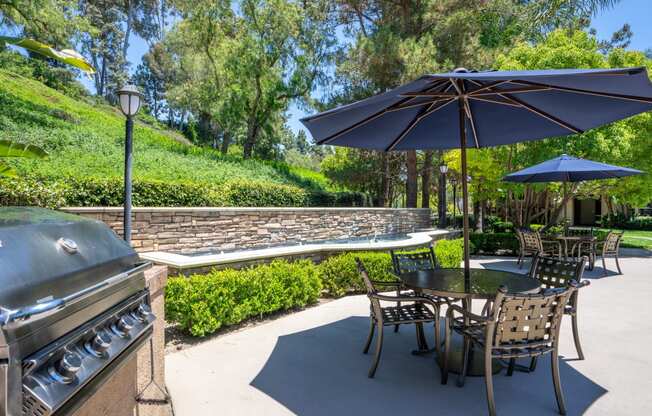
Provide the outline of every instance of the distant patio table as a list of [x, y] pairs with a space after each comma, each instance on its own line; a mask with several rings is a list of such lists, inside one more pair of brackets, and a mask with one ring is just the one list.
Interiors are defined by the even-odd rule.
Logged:
[[568, 250], [570, 245], [572, 255], [574, 250], [578, 243], [592, 243], [596, 241], [596, 237], [591, 235], [572, 235], [568, 236], [564, 235], [556, 235], [552, 237], [562, 242], [563, 244], [564, 257], [568, 258], [569, 251]]
[[[470, 269], [470, 279], [465, 280], [464, 269], [459, 268], [440, 268], [442, 269], [416, 271], [404, 273], [399, 275], [400, 280], [408, 287], [418, 293], [423, 293], [460, 300], [464, 308], [471, 311], [473, 299], [490, 300], [494, 298], [500, 286], [505, 285], [510, 293], [536, 293], [540, 290], [541, 284], [538, 280], [516, 273], [506, 271], [482, 269]], [[472, 349], [467, 375], [476, 376], [484, 375], [484, 358], [481, 353], [475, 354]], [[451, 353], [450, 369], [454, 372], [460, 372], [462, 365], [462, 348], [455, 347]], [[422, 329], [417, 326], [419, 349], [415, 353], [422, 353], [429, 352]], [[497, 363], [494, 369], [499, 372], [501, 365]]]

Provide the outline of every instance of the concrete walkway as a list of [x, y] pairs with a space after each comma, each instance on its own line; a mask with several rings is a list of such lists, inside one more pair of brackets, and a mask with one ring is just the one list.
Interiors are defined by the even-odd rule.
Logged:
[[[365, 377], [372, 357], [361, 354], [368, 328], [368, 299], [364, 296], [352, 296], [311, 308], [258, 326], [216, 338], [166, 357], [167, 381], [178, 416], [214, 415], [261, 416], [298, 414], [310, 416], [343, 415], [486, 415], [484, 379], [468, 378], [465, 387], [459, 388], [452, 382], [445, 386], [440, 385], [439, 370], [432, 356], [418, 357], [409, 353], [415, 346], [414, 330], [406, 325], [397, 333], [386, 331], [383, 355], [375, 380]], [[592, 284], [580, 294], [580, 328], [586, 360], [576, 361], [569, 320], [564, 320], [561, 342], [561, 376], [569, 415], [651, 415], [652, 408], [652, 258], [643, 251], [623, 250], [627, 253], [621, 263], [625, 275], [602, 277], [602, 268], [585, 274]], [[498, 413], [502, 415], [555, 415], [557, 410], [548, 361], [546, 356], [533, 374], [517, 373], [511, 378], [498, 373], [494, 380]], [[472, 266], [517, 271], [513, 258], [476, 258]], [[609, 259], [606, 266], [616, 268]]]

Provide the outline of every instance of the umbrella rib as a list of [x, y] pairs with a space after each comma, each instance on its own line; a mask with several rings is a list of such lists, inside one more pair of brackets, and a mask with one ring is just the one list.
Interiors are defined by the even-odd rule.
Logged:
[[503, 96], [519, 104], [523, 107], [531, 112], [536, 114], [574, 133], [582, 133], [583, 130], [554, 116], [523, 101], [515, 97], [508, 95]]
[[473, 135], [476, 147], [478, 149], [480, 148], [479, 144], [478, 137], [474, 121], [473, 113], [472, 113], [469, 102], [467, 98], [465, 98], [464, 101], [464, 107], [470, 122]]
[[[327, 111], [310, 117], [305, 117], [311, 122], [339, 113], [339, 107], [331, 111]], [[436, 80], [437, 83], [428, 87], [425, 91], [428, 91], [441, 86], [445, 84], [448, 80]], [[404, 104], [418, 97], [412, 97], [405, 100], [403, 99], [387, 108], [392, 108], [397, 105]]]
[[470, 96], [477, 96], [501, 94], [507, 94], [522, 93], [551, 90], [551, 87], [537, 86], [533, 86], [527, 87], [508, 89], [500, 90], [494, 90], [489, 88], [488, 91], [481, 92], [477, 93], [469, 93]]
[[469, 91], [469, 95], [470, 95], [481, 92], [494, 87], [501, 85], [505, 83], [509, 83], [511, 81], [505, 80], [501, 81], [497, 81], [486, 84], [484, 84], [470, 80], [468, 80], [475, 84], [481, 86], [475, 90]]
[[[500, 91], [496, 91], [497, 95], [522, 107], [560, 126], [575, 133], [581, 133], [584, 131], [558, 118], [523, 101], [517, 98], [507, 94], [502, 94], [504, 93]], [[515, 83], [521, 81], [509, 81]]]
[[450, 99], [445, 102], [434, 108], [432, 108], [432, 105], [425, 111], [417, 115], [399, 135], [384, 151], [392, 151], [407, 135], [422, 119], [428, 116], [456, 100], [454, 99]]
[[652, 103], [652, 97], [646, 97], [627, 95], [623, 94], [609, 93], [593, 91], [570, 87], [565, 87], [555, 86], [528, 81], [524, 81], [516, 80], [512, 83], [517, 83], [534, 86], [546, 86], [550, 88], [550, 89], [567, 92], [571, 92], [580, 94], [591, 95], [610, 98], [647, 103]]
[[[376, 119], [389, 112], [392, 108], [396, 106], [401, 105], [413, 99], [413, 97], [406, 97], [389, 107], [384, 108], [373, 114], [357, 122], [352, 125], [341, 130], [321, 140], [317, 141], [317, 145], [326, 144], [330, 142], [338, 137], [351, 131]], [[439, 87], [445, 83], [445, 80], [443, 83], [428, 87], [429, 90], [435, 88]]]
[[483, 97], [470, 96], [467, 98], [475, 100], [486, 102], [508, 106], [520, 108], [522, 108], [522, 106], [518, 104], [512, 103], [511, 102], [499, 101], [494, 99]]

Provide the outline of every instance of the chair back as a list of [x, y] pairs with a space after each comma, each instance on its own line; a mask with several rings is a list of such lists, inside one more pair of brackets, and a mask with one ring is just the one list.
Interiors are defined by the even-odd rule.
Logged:
[[538, 251], [543, 252], [543, 246], [541, 238], [539, 232], [527, 229], [517, 229], [517, 233], [519, 236], [522, 247], [522, 249], [529, 251]]
[[566, 288], [570, 286], [571, 281], [580, 282], [582, 278], [587, 258], [583, 257], [580, 261], [575, 261], [568, 259], [559, 259], [555, 257], [551, 257], [536, 255], [533, 259], [528, 276], [539, 281], [544, 289], [555, 288]]
[[617, 253], [619, 248], [620, 243], [623, 236], [624, 232], [619, 233], [611, 231], [607, 236], [604, 242], [604, 246], [603, 251], [605, 253]]
[[392, 261], [395, 273], [399, 275], [404, 273], [423, 270], [434, 270], [437, 266], [436, 258], [432, 247], [430, 247], [426, 250], [409, 253], [397, 253], [392, 250], [391, 252]]
[[380, 301], [372, 295], [377, 295], [377, 291], [370, 278], [362, 262], [358, 257], [355, 260], [357, 264], [358, 270], [364, 282], [369, 300], [370, 300], [370, 306], [371, 312], [374, 316], [378, 317], [382, 316]]
[[565, 289], [551, 289], [535, 295], [526, 295], [508, 294], [506, 287], [501, 287], [498, 292], [491, 313], [491, 318], [486, 328], [487, 338], [491, 343], [491, 347], [510, 351], [516, 348], [553, 348], [556, 344], [564, 309], [571, 295], [576, 290], [576, 286], [574, 282]]
[[574, 236], [585, 237], [583, 236], [589, 237], [594, 236], [594, 231], [593, 227], [588, 228], [584, 227], [568, 227], [565, 231], [565, 235], [568, 236]]

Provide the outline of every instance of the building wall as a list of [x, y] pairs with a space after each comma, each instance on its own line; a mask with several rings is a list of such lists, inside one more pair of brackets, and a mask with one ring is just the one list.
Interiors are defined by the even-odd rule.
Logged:
[[[132, 223], [132, 244], [138, 252], [155, 251], [171, 251], [189, 253], [211, 250], [224, 250], [260, 247], [271, 245], [350, 237], [364, 237], [376, 234], [405, 233], [431, 227], [431, 209], [351, 208], [134, 208]], [[122, 207], [85, 207], [81, 208], [64, 208], [65, 211], [101, 220], [114, 229], [118, 234], [122, 235]]]

